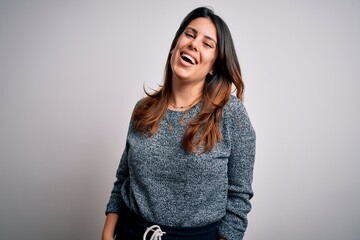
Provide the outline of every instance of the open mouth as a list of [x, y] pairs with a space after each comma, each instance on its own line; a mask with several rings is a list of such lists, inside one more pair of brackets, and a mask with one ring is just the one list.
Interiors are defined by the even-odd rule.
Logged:
[[195, 59], [189, 55], [185, 53], [182, 53], [181, 56], [182, 59], [187, 62], [193, 65], [197, 64], [196, 63]]

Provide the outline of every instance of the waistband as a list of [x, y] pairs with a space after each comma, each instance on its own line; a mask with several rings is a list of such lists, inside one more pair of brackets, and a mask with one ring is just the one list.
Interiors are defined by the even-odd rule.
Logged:
[[180, 227], [168, 226], [147, 221], [143, 218], [132, 211], [123, 203], [122, 203], [121, 207], [121, 211], [119, 215], [120, 222], [119, 224], [125, 223], [121, 220], [123, 216], [124, 221], [126, 221], [127, 225], [130, 225], [136, 228], [141, 232], [145, 232], [147, 228], [151, 226], [156, 225], [160, 226], [162, 231], [166, 232], [166, 236], [175, 236], [179, 237], [194, 236], [192, 237], [206, 235], [212, 232], [217, 232], [217, 227], [220, 222], [215, 222], [204, 226], [196, 227]]

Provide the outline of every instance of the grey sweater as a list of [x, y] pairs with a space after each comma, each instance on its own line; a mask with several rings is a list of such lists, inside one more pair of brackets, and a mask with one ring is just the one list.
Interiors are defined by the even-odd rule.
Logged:
[[112, 212], [116, 213], [120, 211], [119, 207], [121, 200], [133, 211], [148, 221], [163, 225], [181, 227], [197, 227], [220, 221], [218, 231], [219, 235], [229, 240], [242, 240], [247, 226], [247, 215], [251, 208], [250, 200], [253, 194], [251, 185], [252, 181], [255, 152], [255, 133], [244, 107], [235, 96], [231, 96], [224, 109], [223, 118], [219, 124], [223, 139], [211, 151], [204, 154], [192, 153], [186, 153], [181, 146], [180, 142], [187, 127], [181, 119], [185, 117], [185, 122], [194, 118], [201, 108], [200, 103], [196, 105], [183, 116], [185, 112], [168, 110], [160, 125], [157, 133], [150, 137], [137, 133], [130, 121], [126, 146], [119, 164], [113, 189], [106, 209], [106, 213]]

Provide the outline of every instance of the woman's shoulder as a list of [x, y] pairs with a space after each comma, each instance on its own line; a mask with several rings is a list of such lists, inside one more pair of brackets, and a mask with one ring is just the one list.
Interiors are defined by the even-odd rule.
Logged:
[[231, 94], [224, 108], [224, 111], [225, 115], [228, 114], [232, 115], [234, 114], [238, 114], [242, 112], [246, 111], [244, 106], [240, 99], [237, 97]]
[[230, 95], [229, 98], [228, 102], [226, 103], [233, 105], [242, 105], [242, 103], [240, 99], [234, 95]]
[[134, 110], [139, 109], [137, 108], [142, 107], [148, 103], [148, 98], [150, 98], [146, 96], [144, 97], [143, 97], [137, 100], [136, 104], [135, 102]]
[[146, 105], [151, 104], [155, 102], [158, 102], [159, 99], [156, 97], [149, 96], [145, 96], [141, 98], [136, 102], [135, 107], [140, 106], [145, 104]]
[[224, 108], [224, 112], [223, 116], [225, 120], [225, 121], [236, 122], [240, 121], [241, 122], [250, 122], [250, 120], [246, 109], [243, 103], [240, 99], [233, 95], [230, 95], [229, 99], [227, 103]]
[[146, 97], [141, 97], [143, 98], [138, 99], [135, 105], [135, 107], [136, 107], [142, 104], [144, 101]]
[[239, 129], [239, 127], [245, 131], [244, 134], [251, 137], [255, 137], [255, 133], [254, 128], [253, 128], [249, 117], [246, 109], [243, 103], [235, 96], [231, 95], [224, 109], [224, 123], [226, 123], [231, 130], [231, 131], [235, 131], [235, 129]]

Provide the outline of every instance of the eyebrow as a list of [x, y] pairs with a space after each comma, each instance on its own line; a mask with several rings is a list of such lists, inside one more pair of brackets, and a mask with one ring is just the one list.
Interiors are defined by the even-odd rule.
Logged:
[[[218, 43], [211, 37], [207, 35], [204, 35], [204, 37], [212, 41], [216, 44]], [[194, 28], [192, 27], [188, 27], [184, 30], [189, 29], [193, 31], [193, 32], [198, 33], [198, 31]]]

